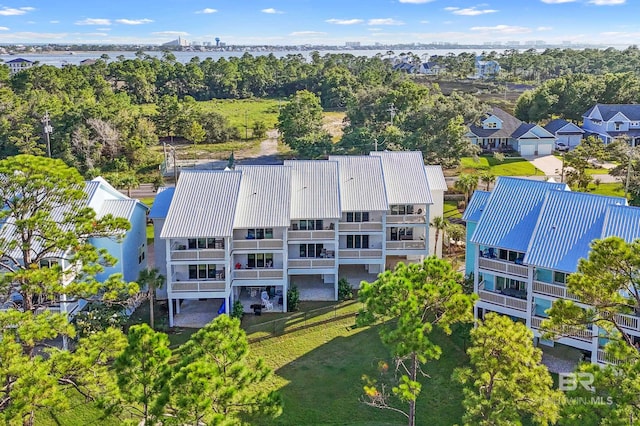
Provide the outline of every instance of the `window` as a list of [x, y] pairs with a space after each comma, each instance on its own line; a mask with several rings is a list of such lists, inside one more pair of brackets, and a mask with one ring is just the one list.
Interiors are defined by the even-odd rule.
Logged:
[[210, 279], [214, 279], [217, 277], [216, 264], [199, 264], [197, 265], [188, 265], [189, 275], [189, 279], [194, 280], [203, 279], [201, 280]]
[[323, 252], [323, 244], [300, 244], [300, 258], [319, 258]]
[[496, 129], [497, 127], [497, 123], [493, 122], [485, 122], [485, 128], [488, 129]]
[[391, 215], [410, 215], [414, 214], [414, 206], [412, 205], [392, 205], [391, 208]]
[[273, 267], [273, 253], [258, 253], [256, 254], [248, 254], [248, 258], [247, 265], [250, 268], [269, 268]]
[[502, 277], [500, 276], [496, 276], [496, 290], [499, 291], [507, 289], [522, 291], [526, 291], [526, 283], [524, 282], [509, 278]]
[[392, 241], [409, 240], [413, 240], [413, 228], [409, 227], [391, 227], [390, 232], [391, 237], [390, 240]]
[[622, 124], [624, 123], [619, 122], [615, 122], [614, 125], [614, 129], [615, 131], [619, 131], [622, 130]]
[[347, 215], [347, 222], [368, 222], [369, 220], [369, 212], [349, 212], [345, 215]]
[[188, 248], [192, 250], [197, 249], [224, 249], [224, 239], [218, 238], [220, 239], [212, 238], [195, 238], [191, 239], [188, 239]]
[[140, 247], [139, 245], [138, 252], [138, 263], [140, 264], [144, 261], [145, 257], [146, 250], [145, 247], [145, 243], [142, 243]]
[[255, 229], [248, 229], [247, 232], [247, 239], [273, 239], [273, 228], [259, 228]]
[[300, 220], [299, 225], [299, 229], [302, 230], [322, 230], [323, 228], [323, 221], [321, 220]]
[[43, 259], [39, 261], [39, 264], [40, 268], [52, 268], [58, 265], [59, 264], [57, 260], [51, 259]]
[[503, 249], [499, 249], [498, 252], [498, 259], [511, 262], [520, 263], [524, 257], [524, 253], [508, 250]]
[[362, 248], [366, 249], [369, 248], [369, 236], [367, 235], [347, 235], [347, 248]]
[[566, 278], [567, 274], [558, 271], [554, 271], [553, 278], [554, 283], [561, 284], [563, 285], [566, 284]]

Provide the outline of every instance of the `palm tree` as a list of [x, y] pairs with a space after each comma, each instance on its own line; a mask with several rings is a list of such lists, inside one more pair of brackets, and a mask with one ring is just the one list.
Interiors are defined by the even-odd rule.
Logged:
[[440, 232], [444, 233], [448, 225], [447, 221], [441, 216], [435, 216], [429, 226], [435, 229], [435, 237], [434, 250], [433, 255], [437, 255], [438, 240], [439, 238]]
[[490, 185], [494, 183], [496, 180], [496, 175], [489, 171], [485, 171], [480, 175], [480, 179], [485, 185], [486, 183], [486, 191], [490, 191]]
[[159, 273], [159, 271], [156, 267], [151, 269], [146, 269], [142, 270], [139, 274], [138, 283], [141, 288], [147, 287], [149, 301], [150, 307], [150, 325], [153, 330], [154, 326], [154, 314], [155, 290], [162, 287], [165, 283], [165, 277]]
[[473, 192], [477, 188], [478, 184], [478, 176], [475, 174], [461, 174], [456, 182], [455, 181], [454, 188], [463, 193], [465, 197], [465, 205], [468, 204], [470, 198]]

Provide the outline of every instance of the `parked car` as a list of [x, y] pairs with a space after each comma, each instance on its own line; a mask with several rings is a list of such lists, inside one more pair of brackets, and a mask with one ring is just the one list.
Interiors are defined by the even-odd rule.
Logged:
[[567, 144], [560, 142], [558, 143], [556, 143], [556, 150], [559, 151], [564, 152], [569, 151], [569, 147]]

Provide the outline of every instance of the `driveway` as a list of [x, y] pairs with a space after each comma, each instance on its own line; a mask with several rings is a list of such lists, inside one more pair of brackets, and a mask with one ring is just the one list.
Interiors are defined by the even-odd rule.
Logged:
[[543, 172], [546, 176], [550, 177], [559, 178], [561, 173], [562, 167], [562, 161], [553, 155], [545, 155], [547, 156], [531, 157], [523, 157], [526, 159], [535, 167]]

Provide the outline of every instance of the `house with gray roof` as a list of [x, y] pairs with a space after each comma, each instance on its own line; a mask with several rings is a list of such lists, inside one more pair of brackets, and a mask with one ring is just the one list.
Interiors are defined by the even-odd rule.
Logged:
[[486, 114], [479, 124], [471, 124], [465, 136], [474, 144], [485, 150], [497, 151], [514, 150], [524, 156], [545, 155], [551, 154], [555, 148], [556, 137], [551, 133], [537, 124], [525, 123], [500, 108], [494, 107]]
[[10, 75], [14, 75], [21, 71], [28, 69], [34, 66], [34, 62], [23, 58], [17, 58], [4, 63], [9, 67]]
[[584, 135], [585, 131], [575, 124], [563, 119], [553, 119], [543, 127], [543, 128], [556, 137], [556, 143], [564, 143], [568, 148], [573, 148], [579, 145]]
[[593, 135], [599, 137], [606, 145], [617, 139], [625, 138], [629, 144], [633, 147], [640, 145], [640, 104], [597, 104], [583, 114], [583, 123], [582, 128], [585, 132], [586, 136]]
[[[549, 345], [561, 344], [587, 352], [594, 363], [607, 363], [603, 345], [606, 340], [595, 325], [590, 328], [576, 328], [555, 341], [547, 341], [542, 338], [541, 323], [548, 316], [547, 311], [556, 299], [578, 300], [567, 290], [566, 279], [568, 275], [577, 271], [579, 261], [588, 257], [592, 240], [615, 236], [630, 242], [640, 237], [640, 208], [628, 206], [625, 198], [604, 196], [572, 191], [564, 184], [514, 178], [499, 177], [492, 192], [475, 191], [463, 218], [467, 223], [466, 273], [473, 273], [475, 293], [479, 296], [474, 309], [475, 318], [483, 318], [487, 312], [496, 312], [521, 320], [533, 331], [537, 343]], [[619, 315], [626, 332], [640, 342], [640, 315]]]

